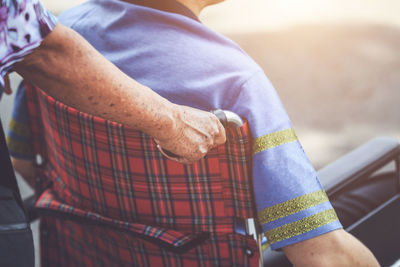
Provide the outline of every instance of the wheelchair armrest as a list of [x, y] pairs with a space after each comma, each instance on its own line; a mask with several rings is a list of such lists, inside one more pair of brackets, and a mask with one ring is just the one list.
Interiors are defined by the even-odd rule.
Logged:
[[[362, 178], [367, 177], [391, 161], [396, 159], [397, 165], [397, 175], [400, 182], [400, 144], [396, 139], [388, 137], [378, 137], [371, 140], [324, 167], [317, 172], [322, 185], [329, 197], [340, 192], [347, 186], [356, 181]], [[263, 266], [273, 266], [288, 267], [292, 266], [282, 251], [273, 251], [269, 248], [263, 252]]]
[[393, 160], [397, 160], [397, 165], [400, 158], [400, 146], [399, 141], [394, 138], [388, 137], [376, 137], [333, 162], [324, 167], [318, 171], [318, 176], [324, 189], [325, 189], [329, 197], [338, 193], [347, 186], [363, 177], [367, 177], [377, 170]]

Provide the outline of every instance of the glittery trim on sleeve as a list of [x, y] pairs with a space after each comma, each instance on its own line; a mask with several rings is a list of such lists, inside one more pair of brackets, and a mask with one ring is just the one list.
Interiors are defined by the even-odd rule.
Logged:
[[288, 129], [276, 132], [259, 137], [254, 139], [253, 148], [253, 154], [281, 145], [291, 142], [297, 141], [298, 139], [293, 128], [289, 129]]
[[295, 222], [287, 224], [277, 228], [275, 228], [264, 233], [268, 239], [268, 243], [271, 244], [294, 237], [310, 231], [318, 228], [322, 226], [338, 220], [338, 217], [333, 209], [329, 209], [324, 211], [323, 211]]
[[15, 134], [22, 137], [30, 137], [31, 135], [31, 130], [29, 126], [23, 123], [21, 123], [11, 118], [9, 125], [9, 129]]
[[304, 195], [298, 197], [282, 203], [269, 207], [258, 212], [258, 218], [261, 225], [293, 214], [312, 207], [325, 202], [328, 202], [329, 200], [324, 190], [314, 192]]
[[32, 158], [33, 152], [32, 144], [28, 142], [22, 142], [9, 136], [8, 135], [6, 140], [9, 151], [12, 156], [20, 158]]

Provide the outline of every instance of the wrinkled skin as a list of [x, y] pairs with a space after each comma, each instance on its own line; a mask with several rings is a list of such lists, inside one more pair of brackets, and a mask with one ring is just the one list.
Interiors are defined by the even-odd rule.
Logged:
[[128, 127], [142, 131], [154, 137], [160, 146], [179, 156], [170, 159], [187, 164], [204, 157], [208, 150], [225, 142], [225, 130], [214, 114], [184, 106], [176, 105], [161, 97], [150, 89], [136, 82], [121, 71], [101, 55], [87, 42], [78, 34], [72, 30], [59, 24], [54, 29], [44, 40], [38, 48], [15, 65], [14, 69], [29, 82], [35, 84], [55, 98], [81, 111], [124, 124]]

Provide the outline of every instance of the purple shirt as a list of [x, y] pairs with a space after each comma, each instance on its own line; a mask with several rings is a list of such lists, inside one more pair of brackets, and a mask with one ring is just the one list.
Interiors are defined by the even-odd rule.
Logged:
[[253, 182], [259, 222], [272, 248], [276, 249], [338, 229], [342, 227], [326, 195], [319, 182], [315, 171], [304, 152], [296, 136], [286, 112], [273, 86], [262, 70], [240, 47], [230, 40], [206, 27], [184, 7], [169, 0], [172, 5], [158, 6], [156, 1], [135, 0], [138, 5], [117, 0], [92, 0], [63, 13], [59, 18], [62, 23], [74, 29], [90, 42], [95, 48], [124, 72], [139, 82], [148, 86], [162, 96], [175, 103], [190, 106], [204, 110], [223, 109], [230, 110], [247, 119], [253, 136]]

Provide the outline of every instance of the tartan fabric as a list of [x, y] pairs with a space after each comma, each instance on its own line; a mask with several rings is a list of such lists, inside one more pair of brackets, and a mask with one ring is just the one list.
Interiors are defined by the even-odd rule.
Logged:
[[[45, 159], [39, 170], [40, 181], [34, 181], [37, 192], [42, 192], [36, 205], [38, 209], [47, 215], [42, 222], [43, 233], [41, 238], [43, 246], [41, 250], [44, 266], [186, 266], [190, 264], [194, 266], [258, 266], [259, 255], [255, 239], [235, 233], [235, 218], [255, 218], [255, 207], [252, 194], [251, 173], [251, 152], [250, 135], [247, 124], [238, 129], [227, 128], [228, 142], [209, 152], [205, 158], [191, 165], [183, 165], [167, 159], [160, 154], [153, 139], [145, 134], [112, 122], [80, 112], [57, 101], [37, 88], [27, 85], [27, 100], [34, 143], [34, 151]], [[190, 244], [189, 249], [178, 251]], [[171, 250], [171, 246], [179, 249]]]
[[40, 197], [36, 204], [37, 210], [42, 211], [43, 214], [55, 215], [57, 217], [69, 219], [96, 225], [100, 225], [114, 229], [122, 230], [126, 230], [133, 234], [136, 234], [144, 238], [153, 238], [160, 242], [158, 243], [164, 242], [167, 246], [169, 245], [173, 247], [181, 247], [196, 239], [203, 239], [203, 235], [201, 233], [197, 235], [191, 234], [184, 234], [176, 231], [148, 225], [144, 225], [139, 223], [131, 223], [117, 220], [99, 215], [95, 213], [82, 210], [62, 203], [57, 200], [50, 189], [47, 189]]
[[111, 231], [103, 227], [77, 223], [73, 221], [59, 220], [52, 217], [45, 217], [41, 222], [41, 245], [46, 248], [47, 256], [42, 258], [42, 266], [68, 267], [73, 266], [102, 266], [106, 267], [113, 266], [148, 266], [152, 267], [157, 266], [179, 267], [184, 266], [196, 267], [221, 266], [231, 267], [248, 266], [258, 266], [258, 254], [248, 255], [248, 251], [258, 251], [255, 241], [236, 234], [222, 234], [212, 233], [209, 239], [183, 254], [169, 251], [148, 241], [130, 237], [125, 232]]

